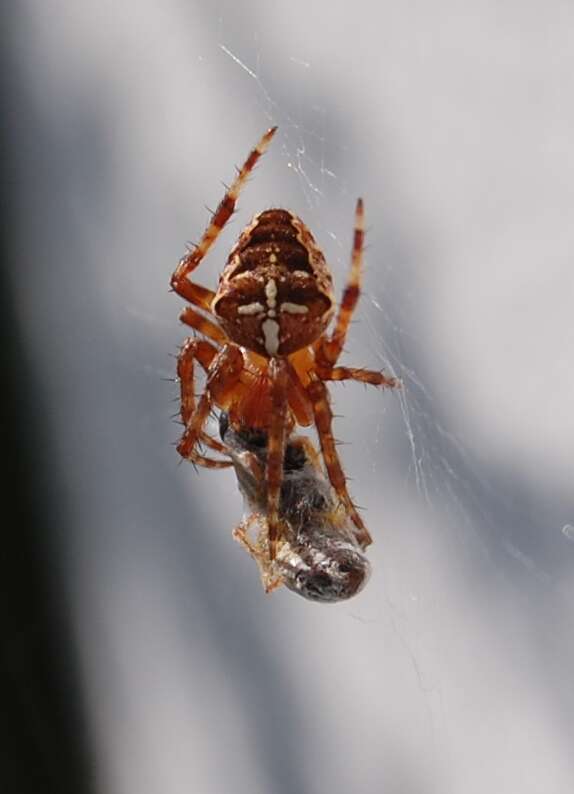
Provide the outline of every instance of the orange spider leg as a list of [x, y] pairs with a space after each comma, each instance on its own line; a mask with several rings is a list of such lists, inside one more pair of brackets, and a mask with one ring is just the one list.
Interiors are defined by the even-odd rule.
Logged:
[[298, 425], [305, 427], [312, 425], [314, 420], [308, 397], [304, 386], [297, 372], [289, 361], [288, 374], [287, 397], [289, 408], [293, 414]]
[[271, 358], [269, 365], [269, 374], [271, 382], [271, 415], [268, 433], [268, 444], [266, 474], [267, 488], [267, 505], [269, 548], [270, 560], [276, 559], [276, 542], [281, 533], [281, 523], [279, 515], [281, 485], [283, 477], [283, 468], [286, 439], [286, 428], [288, 412], [287, 395], [288, 371], [288, 363], [285, 359], [277, 358]]
[[[181, 417], [185, 426], [187, 426], [195, 410], [195, 390], [194, 361], [198, 361], [204, 370], [208, 372], [210, 366], [218, 351], [211, 343], [201, 340], [188, 338], [182, 347], [178, 359], [177, 372], [180, 383], [181, 407]], [[227, 448], [222, 444], [203, 431], [200, 437], [201, 441], [211, 448], [223, 454], [227, 454]], [[225, 462], [226, 467], [233, 464]]]
[[[226, 447], [221, 443], [205, 432], [202, 432], [200, 436], [200, 441], [204, 444], [209, 447], [213, 450], [218, 452], [222, 454], [228, 455], [228, 451]], [[220, 462], [225, 464], [216, 468], [220, 468], [229, 467], [233, 465], [231, 462]]]
[[243, 358], [239, 349], [235, 346], [229, 345], [213, 357], [208, 369], [206, 387], [186, 425], [183, 435], [178, 444], [177, 449], [181, 456], [190, 461], [209, 468], [224, 468], [232, 465], [227, 461], [222, 461], [206, 458], [197, 452], [195, 448], [201, 440], [203, 431], [213, 404], [224, 405], [227, 398], [231, 395], [237, 384], [243, 367]]
[[332, 367], [336, 364], [344, 346], [349, 325], [360, 296], [364, 233], [364, 215], [362, 199], [358, 199], [356, 207], [354, 234], [351, 263], [351, 268], [347, 283], [344, 290], [335, 327], [330, 339], [321, 339], [318, 347], [319, 357]]
[[215, 293], [211, 290], [196, 283], [190, 281], [186, 278], [182, 278], [177, 280], [177, 288], [172, 284], [175, 291], [182, 297], [189, 302], [210, 313], [212, 303]]
[[211, 305], [214, 295], [212, 291], [188, 281], [187, 277], [201, 262], [217, 238], [234, 211], [239, 194], [252, 170], [267, 148], [277, 129], [273, 127], [264, 134], [256, 146], [250, 153], [237, 175], [218, 206], [200, 241], [194, 249], [181, 259], [171, 279], [171, 285], [174, 291], [192, 303], [211, 313]]
[[334, 367], [342, 351], [352, 317], [360, 296], [363, 254], [364, 232], [364, 214], [362, 198], [357, 200], [354, 235], [351, 262], [351, 270], [343, 294], [335, 327], [330, 339], [320, 339], [317, 346], [317, 365], [316, 370], [321, 380], [332, 381], [352, 380], [378, 386], [393, 388], [400, 388], [401, 383], [398, 379], [380, 372], [357, 368]]
[[321, 380], [328, 381], [338, 381], [351, 380], [377, 386], [381, 386], [391, 388], [399, 388], [401, 384], [400, 380], [394, 377], [386, 375], [382, 372], [369, 370], [361, 368], [357, 368], [335, 367], [331, 368], [318, 364], [316, 370]]
[[306, 389], [311, 401], [320, 444], [329, 480], [336, 493], [343, 503], [357, 529], [356, 536], [358, 543], [364, 548], [373, 541], [356, 509], [346, 488], [346, 481], [336, 448], [335, 441], [332, 434], [332, 421], [333, 417], [329, 402], [327, 390], [321, 380], [313, 380]]
[[303, 451], [305, 457], [313, 467], [315, 469], [323, 474], [323, 471], [320, 460], [320, 456], [312, 441], [306, 436], [289, 437], [289, 447], [300, 447]]
[[221, 328], [206, 318], [190, 307], [186, 307], [179, 317], [180, 321], [188, 325], [213, 341], [224, 345], [228, 340], [225, 334]]
[[177, 365], [177, 374], [180, 382], [181, 402], [181, 415], [184, 425], [188, 424], [195, 410], [194, 369], [194, 360], [198, 361], [207, 373], [211, 364], [218, 351], [213, 345], [204, 340], [188, 338], [182, 346]]

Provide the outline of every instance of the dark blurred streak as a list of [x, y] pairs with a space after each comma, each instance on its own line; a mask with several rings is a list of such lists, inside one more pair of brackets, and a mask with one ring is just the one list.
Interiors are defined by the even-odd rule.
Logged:
[[[78, 542], [87, 544], [95, 575], [113, 563], [102, 522], [112, 516], [126, 527], [126, 560], [137, 557], [137, 526], [176, 527], [178, 573], [184, 570], [191, 604], [209, 615], [209, 632], [243, 703], [243, 712], [256, 740], [253, 750], [277, 794], [306, 790], [300, 759], [304, 752], [305, 708], [283, 679], [274, 648], [268, 644], [263, 627], [251, 618], [242, 596], [253, 585], [240, 580], [237, 570], [218, 559], [215, 575], [209, 564], [211, 533], [224, 532], [230, 537], [232, 527], [214, 526], [208, 510], [199, 502], [193, 516], [173, 477], [178, 455], [173, 451], [173, 469], [167, 472], [157, 454], [166, 441], [155, 424], [142, 434], [140, 417], [162, 417], [171, 411], [168, 390], [138, 382], [134, 374], [156, 359], [159, 369], [169, 360], [156, 341], [144, 336], [118, 340], [100, 314], [88, 269], [91, 253], [82, 251], [82, 230], [67, 227], [61, 237], [62, 221], [69, 219], [66, 197], [73, 196], [78, 218], [90, 217], [105, 226], [107, 179], [111, 177], [105, 150], [110, 141], [104, 122], [111, 112], [91, 98], [74, 103], [73, 116], [63, 119], [57, 129], [48, 125], [28, 98], [26, 84], [19, 86], [9, 143], [14, 154], [12, 175], [2, 183], [8, 188], [7, 200], [19, 199], [17, 207], [42, 207], [42, 213], [28, 219], [16, 215], [8, 228], [29, 230], [32, 249], [40, 232], [42, 265], [34, 279], [35, 291], [41, 290], [43, 315], [33, 322], [48, 321], [47, 338], [59, 338], [59, 350], [49, 352], [54, 383], [68, 383], [69, 400], [77, 405], [66, 429], [53, 418], [53, 427], [40, 420], [49, 415], [31, 364], [42, 352], [23, 348], [8, 281], [19, 265], [15, 254], [4, 256], [6, 282], [1, 285], [5, 387], [2, 393], [4, 425], [3, 450], [11, 468], [6, 480], [5, 533], [2, 561], [3, 677], [8, 699], [2, 710], [10, 738], [0, 772], [3, 792], [88, 792], [90, 773], [84, 722], [65, 600]], [[66, 514], [65, 502], [83, 499], [73, 488], [85, 487], [84, 506], [93, 526], [73, 527]], [[211, 721], [201, 727], [216, 741], [221, 712], [215, 708]], [[110, 461], [126, 461], [120, 480], [109, 475]], [[24, 196], [10, 194], [10, 186], [17, 181], [23, 185]], [[116, 681], [108, 682], [118, 703], [123, 698]], [[48, 438], [60, 432], [57, 452], [50, 447]], [[166, 545], [174, 540], [173, 534], [162, 541], [168, 558], [175, 552]], [[98, 627], [93, 626], [93, 651], [98, 645]], [[166, 291], [172, 263], [165, 262]], [[189, 614], [188, 631], [194, 633], [193, 614]], [[78, 357], [78, 351], [89, 351], [89, 359]], [[95, 377], [99, 377], [98, 392], [92, 391]], [[66, 478], [65, 488], [58, 480], [58, 473]], [[79, 370], [88, 363], [91, 375]], [[174, 300], [174, 325], [179, 306]], [[166, 403], [155, 400], [162, 391]], [[37, 327], [26, 339], [40, 334]], [[195, 477], [190, 467], [190, 488]], [[256, 598], [264, 598], [257, 585]]]
[[[51, 464], [53, 456], [41, 418], [46, 416], [44, 401], [22, 342], [19, 321], [15, 314], [9, 274], [17, 265], [11, 241], [4, 232], [2, 243], [2, 272], [0, 276], [0, 309], [3, 385], [1, 392], [2, 450], [6, 465], [4, 476], [2, 553], [0, 557], [0, 579], [2, 583], [1, 620], [2, 719], [4, 724], [0, 769], [0, 790], [8, 792], [52, 792], [58, 794], [90, 791], [90, 773], [83, 716], [80, 706], [76, 664], [71, 648], [70, 630], [59, 571], [59, 536], [65, 521], [65, 511], [58, 495], [60, 486]], [[10, 181], [2, 180], [5, 207], [11, 203]]]
[[[1, 181], [3, 220], [1, 236], [0, 305], [0, 331], [2, 339], [1, 441], [4, 463], [2, 510], [2, 551], [0, 555], [1, 617], [0, 667], [2, 679], [0, 711], [3, 729], [0, 747], [0, 791], [12, 794], [32, 792], [86, 794], [92, 790], [92, 766], [87, 747], [86, 727], [80, 699], [78, 664], [72, 648], [72, 632], [61, 573], [61, 538], [67, 519], [60, 480], [53, 464], [55, 456], [41, 383], [35, 372], [16, 304], [14, 275], [21, 269], [19, 228], [26, 227], [27, 219], [19, 216], [23, 199], [22, 188], [27, 152], [22, 146], [23, 133], [31, 120], [31, 109], [19, 79], [18, 60], [14, 47], [17, 28], [9, 6], [5, 6], [1, 18], [4, 43], [0, 64], [6, 122], [2, 127], [3, 172]], [[35, 248], [35, 241], [27, 239], [26, 243]]]

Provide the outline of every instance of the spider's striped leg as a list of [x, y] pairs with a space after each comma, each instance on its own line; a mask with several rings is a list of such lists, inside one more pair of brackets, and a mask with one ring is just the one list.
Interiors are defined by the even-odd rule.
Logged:
[[[187, 307], [180, 316], [180, 320], [215, 342], [224, 345], [228, 341], [224, 332], [214, 323], [191, 307]], [[214, 356], [218, 353], [218, 349], [205, 340], [203, 343], [212, 351], [211, 358], [204, 353], [202, 357], [197, 359], [206, 372]], [[226, 447], [202, 431], [201, 439], [206, 445], [219, 452], [226, 453]], [[193, 375], [190, 380], [191, 387], [186, 394], [186, 398], [194, 407]], [[182, 417], [185, 425], [188, 420], [183, 414], [184, 396], [183, 390], [185, 379], [179, 372], [178, 364], [178, 372], [182, 386]], [[186, 347], [192, 340], [188, 340], [182, 349], [182, 354]], [[225, 462], [225, 466], [231, 465]]]
[[345, 476], [338, 456], [334, 439], [332, 433], [332, 421], [333, 417], [326, 387], [320, 380], [314, 380], [308, 385], [307, 390], [313, 409], [315, 423], [324, 460], [330, 482], [346, 509], [357, 530], [355, 534], [359, 544], [363, 549], [373, 541], [358, 512], [347, 490]]
[[318, 346], [318, 358], [321, 362], [333, 367], [337, 361], [344, 346], [350, 322], [360, 296], [363, 253], [364, 231], [364, 215], [362, 199], [358, 199], [356, 207], [354, 234], [350, 273], [343, 294], [334, 330], [330, 339], [322, 338]]
[[171, 285], [173, 290], [190, 302], [211, 313], [211, 306], [214, 295], [212, 291], [188, 281], [188, 275], [197, 267], [208, 252], [234, 211], [239, 194], [252, 170], [267, 148], [277, 128], [273, 127], [264, 134], [256, 146], [250, 153], [214, 213], [208, 226], [196, 247], [181, 259], [171, 279]]
[[[240, 350], [236, 346], [228, 345], [213, 357], [208, 369], [205, 389], [193, 411], [189, 417], [182, 437], [177, 445], [177, 449], [181, 456], [190, 461], [209, 468], [222, 468], [230, 466], [231, 462], [214, 460], [204, 457], [196, 451], [197, 445], [205, 438], [204, 427], [213, 405], [223, 403], [236, 386], [243, 368], [243, 357]], [[188, 407], [190, 398], [187, 393]], [[206, 355], [204, 350], [201, 355]]]
[[196, 408], [195, 401], [194, 361], [198, 361], [203, 368], [207, 372], [218, 351], [214, 346], [204, 340], [189, 338], [184, 342], [179, 355], [177, 365], [177, 373], [180, 384], [181, 404], [181, 415], [184, 425], [188, 425]]
[[186, 307], [179, 317], [180, 321], [193, 328], [216, 343], [223, 345], [229, 340], [221, 328], [191, 307]]
[[276, 543], [281, 533], [281, 520], [279, 515], [281, 486], [283, 479], [283, 465], [285, 452], [288, 405], [287, 401], [288, 363], [285, 359], [271, 358], [269, 365], [269, 373], [271, 380], [271, 416], [268, 435], [267, 463], [266, 467], [269, 550], [270, 560], [276, 559]]
[[[188, 338], [184, 343], [178, 356], [177, 373], [180, 384], [181, 416], [184, 426], [188, 425], [195, 411], [195, 387], [194, 362], [197, 361], [207, 373], [218, 351], [212, 344], [204, 340]], [[200, 440], [211, 448], [223, 454], [227, 454], [227, 447], [202, 431]], [[213, 461], [213, 463], [221, 463], [226, 467], [231, 466], [231, 462]]]
[[305, 436], [298, 436], [289, 438], [289, 447], [300, 447], [305, 458], [316, 471], [323, 473], [321, 466], [319, 453], [310, 439]]
[[318, 376], [324, 381], [338, 381], [351, 380], [371, 385], [380, 386], [388, 388], [401, 388], [401, 381], [397, 378], [386, 375], [382, 372], [369, 370], [361, 368], [333, 367], [332, 368], [318, 363], [316, 369]]

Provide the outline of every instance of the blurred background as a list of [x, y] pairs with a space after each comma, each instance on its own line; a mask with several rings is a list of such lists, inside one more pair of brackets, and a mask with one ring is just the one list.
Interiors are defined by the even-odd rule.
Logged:
[[[573, 7], [564, 2], [312, 3], [214, 2], [22, 2], [4, 9], [5, 160], [2, 276], [4, 485], [2, 678], [5, 692], [2, 791], [116, 794], [385, 792], [389, 794], [557, 793], [574, 791], [574, 666], [573, 319], [574, 84]], [[186, 332], [177, 319], [182, 301], [168, 291], [169, 278], [188, 240], [198, 240], [234, 169], [271, 123], [280, 130], [240, 200], [240, 210], [198, 272], [198, 280], [213, 288], [231, 245], [252, 214], [268, 206], [284, 206], [303, 216], [329, 259], [340, 291], [348, 265], [355, 200], [364, 196], [369, 229], [365, 288], [343, 364], [391, 369], [405, 382], [400, 396], [342, 384], [332, 389], [344, 464], [376, 542], [368, 552], [375, 572], [364, 593], [334, 607], [312, 604], [285, 590], [265, 597], [254, 564], [230, 536], [244, 510], [232, 472], [196, 471], [177, 460], [175, 356]]]

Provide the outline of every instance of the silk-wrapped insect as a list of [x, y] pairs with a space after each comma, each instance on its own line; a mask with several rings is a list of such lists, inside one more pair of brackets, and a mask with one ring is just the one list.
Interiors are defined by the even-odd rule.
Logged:
[[226, 413], [220, 414], [220, 435], [234, 466], [239, 488], [246, 502], [247, 514], [234, 531], [234, 537], [251, 555], [258, 564], [264, 589], [269, 592], [283, 585], [307, 599], [324, 603], [333, 603], [351, 598], [365, 586], [370, 574], [370, 565], [356, 536], [356, 530], [348, 513], [323, 473], [318, 454], [310, 440], [304, 436], [290, 436], [286, 441], [278, 514], [283, 530], [277, 544], [275, 559], [270, 558], [267, 512], [267, 482], [265, 476], [268, 441], [265, 431], [245, 427], [238, 429], [232, 426]]

